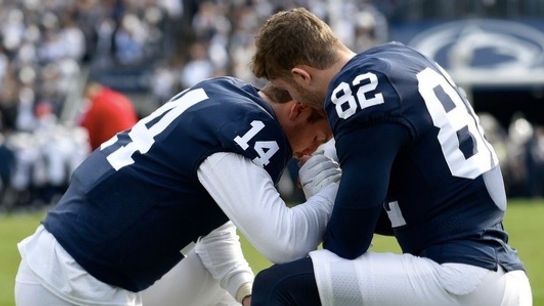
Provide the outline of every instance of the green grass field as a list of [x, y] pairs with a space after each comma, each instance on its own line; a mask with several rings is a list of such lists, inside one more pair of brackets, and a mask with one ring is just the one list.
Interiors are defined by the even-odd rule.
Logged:
[[[533, 289], [534, 305], [544, 305], [544, 240], [540, 235], [544, 235], [544, 202], [511, 201], [506, 217], [505, 225], [510, 235], [510, 243], [517, 249], [527, 268]], [[19, 256], [15, 246], [17, 242], [34, 231], [44, 213], [36, 213], [32, 214], [0, 215], [0, 306], [14, 306], [13, 294], [14, 279], [19, 261]], [[255, 272], [259, 271], [271, 265], [249, 245], [243, 240], [245, 254]], [[381, 237], [377, 237], [373, 243], [373, 251], [391, 251], [398, 252], [399, 249], [393, 239]]]

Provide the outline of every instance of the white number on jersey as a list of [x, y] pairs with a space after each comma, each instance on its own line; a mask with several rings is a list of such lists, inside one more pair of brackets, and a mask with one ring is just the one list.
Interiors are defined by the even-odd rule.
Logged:
[[[265, 166], [269, 164], [270, 160], [275, 153], [280, 149], [276, 141], [256, 141], [254, 145], [254, 149], [259, 156], [253, 159], [253, 161], [256, 164], [260, 166]], [[248, 142], [264, 128], [265, 126], [263, 122], [259, 120], [254, 120], [250, 123], [251, 127], [243, 136], [237, 135], [233, 140], [245, 151], [249, 146]]]
[[[154, 138], [163, 131], [177, 118], [190, 107], [208, 99], [207, 95], [202, 88], [187, 91], [183, 93], [176, 99], [166, 103], [148, 116], [136, 123], [128, 134], [132, 141], [126, 145], [119, 148], [108, 155], [107, 160], [116, 171], [135, 162], [132, 156], [137, 150], [141, 154], [147, 153], [155, 142]], [[102, 150], [112, 145], [118, 140], [117, 134], [109, 140], [103, 143], [100, 148]], [[148, 128], [146, 124], [164, 114], [162, 118]]]
[[[469, 104], [465, 102], [453, 85], [441, 74], [430, 68], [427, 68], [417, 74], [419, 92], [423, 99], [435, 127], [439, 128], [438, 138], [444, 157], [453, 176], [473, 179], [495, 167], [499, 163], [494, 150], [483, 136], [483, 131], [474, 112]], [[460, 145], [460, 138], [466, 138], [471, 137], [473, 146], [469, 148], [472, 152], [462, 152]], [[437, 95], [436, 90], [441, 90], [448, 98], [441, 100]]]
[[[356, 99], [353, 95], [353, 92], [349, 84], [345, 82], [341, 82], [332, 92], [331, 101], [335, 106], [338, 116], [343, 119], [346, 119], [352, 116], [357, 110], [357, 101], [361, 110], [371, 106], [384, 103], [384, 101], [382, 93], [377, 93], [371, 97], [367, 97], [368, 94], [376, 89], [378, 85], [378, 80], [375, 74], [368, 71], [367, 73], [361, 74], [354, 78], [351, 85], [355, 87], [360, 86], [357, 92]], [[361, 86], [360, 87], [362, 81], [367, 81], [369, 82]]]

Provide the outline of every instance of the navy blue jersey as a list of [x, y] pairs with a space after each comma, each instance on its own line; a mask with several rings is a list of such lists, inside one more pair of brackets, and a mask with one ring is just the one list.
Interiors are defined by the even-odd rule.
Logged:
[[91, 154], [74, 173], [68, 190], [55, 208], [50, 211], [43, 223], [46, 229], [51, 232], [62, 246], [84, 269], [101, 281], [133, 291], [141, 291], [152, 284], [184, 257], [180, 252], [184, 247], [228, 221], [226, 216], [199, 182], [196, 171], [204, 159], [216, 152], [231, 152], [245, 156], [264, 168], [276, 183], [292, 153], [288, 142], [270, 106], [260, 98], [255, 88], [234, 78], [223, 77], [204, 81], [178, 95], [127, 131], [118, 134]]
[[[500, 263], [506, 270], [524, 269], [516, 253], [507, 244], [508, 237], [503, 229], [502, 224], [506, 201], [503, 182], [495, 152], [483, 135], [483, 131], [470, 105], [442, 68], [413, 49], [396, 42], [371, 49], [352, 58], [337, 75], [330, 84], [325, 107], [336, 141], [337, 152], [343, 171], [342, 183], [325, 240], [326, 245], [340, 252], [350, 244], [361, 243], [363, 253], [368, 246], [371, 234], [384, 207], [396, 237], [403, 251], [411, 254], [428, 257], [440, 263], [449, 262], [465, 263], [495, 270]], [[347, 225], [363, 228], [369, 224], [355, 224], [350, 216], [359, 209], [372, 228], [361, 232], [344, 230]], [[368, 235], [367, 240], [349, 235]]]

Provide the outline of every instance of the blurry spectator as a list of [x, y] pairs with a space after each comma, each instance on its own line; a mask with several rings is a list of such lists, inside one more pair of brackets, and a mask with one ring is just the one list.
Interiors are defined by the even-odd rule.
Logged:
[[112, 43], [115, 26], [113, 20], [109, 19], [103, 19], [97, 26], [96, 31], [97, 39], [95, 52], [94, 56], [94, 60], [102, 65], [109, 64], [110, 57], [112, 49]]
[[[19, 132], [11, 134], [6, 140], [3, 155], [0, 152], [0, 167], [10, 172], [5, 189], [6, 193], [2, 201], [3, 209], [10, 209], [14, 207], [34, 207], [38, 208], [45, 205], [54, 203], [57, 197], [63, 193], [68, 183], [69, 175], [88, 153], [89, 149], [87, 134], [82, 128], [66, 128], [59, 125], [44, 124], [44, 128], [32, 133]], [[47, 106], [38, 106], [39, 120], [49, 116], [50, 112]]]
[[151, 92], [155, 99], [159, 104], [165, 103], [168, 99], [172, 97], [175, 92], [177, 88], [177, 73], [172, 69], [166, 66], [161, 66], [156, 68], [150, 81], [151, 83]]
[[14, 130], [16, 126], [16, 122], [18, 105], [18, 86], [16, 81], [12, 78], [7, 78], [4, 83], [5, 85], [1, 91], [0, 89], [0, 116], [2, 131], [6, 132]]
[[190, 49], [190, 59], [188, 63], [184, 66], [181, 72], [181, 83], [184, 89], [192, 86], [204, 79], [211, 78], [214, 74], [214, 67], [208, 56], [208, 51], [206, 47], [203, 43], [199, 42], [195, 42]]
[[480, 120], [480, 124], [484, 130], [485, 138], [488, 140], [495, 150], [499, 163], [505, 185], [506, 191], [511, 196], [511, 188], [510, 188], [512, 177], [511, 171], [512, 171], [510, 164], [511, 160], [509, 156], [508, 143], [508, 137], [506, 132], [495, 117], [488, 113], [479, 113], [478, 116]]
[[11, 176], [13, 171], [15, 156], [13, 152], [5, 145], [4, 141], [4, 137], [0, 132], [0, 206], [3, 202], [4, 193], [6, 189], [11, 183]]
[[199, 8], [193, 19], [192, 28], [193, 26], [194, 33], [197, 38], [202, 40], [203, 39], [210, 40], [214, 36], [216, 32], [220, 31], [230, 24], [226, 17], [225, 18], [226, 11], [224, 7], [215, 3], [211, 1], [204, 1], [200, 3]]
[[479, 113], [478, 116], [480, 120], [480, 124], [484, 130], [486, 140], [488, 140], [495, 150], [501, 166], [504, 175], [505, 167], [508, 163], [507, 140], [507, 136], [506, 132], [495, 117], [488, 113]]
[[39, 55], [40, 59], [44, 62], [51, 62], [59, 60], [65, 56], [67, 50], [67, 46], [63, 42], [60, 37], [57, 29], [49, 29], [45, 34], [45, 40], [43, 44], [39, 50]]
[[510, 177], [510, 196], [528, 196], [528, 191], [527, 184], [528, 176], [526, 164], [527, 150], [527, 144], [533, 134], [533, 125], [529, 122], [520, 114], [515, 114], [513, 119], [508, 129], [508, 146], [507, 146], [509, 162], [508, 162]]
[[354, 49], [362, 51], [370, 48], [378, 44], [386, 42], [388, 37], [388, 29], [386, 20], [384, 16], [372, 6], [368, 5], [365, 9], [358, 12], [355, 16], [355, 29], [353, 43]]
[[23, 12], [18, 9], [9, 9], [7, 10], [2, 10], [2, 19], [4, 20], [3, 25], [0, 31], [2, 35], [3, 39], [2, 43], [6, 50], [10, 52], [15, 52], [21, 44], [23, 40], [25, 29]]
[[36, 139], [29, 133], [18, 133], [10, 136], [7, 146], [13, 151], [15, 158], [13, 173], [11, 179], [11, 186], [17, 194], [15, 204], [10, 206], [26, 204], [31, 204], [35, 189], [34, 179], [38, 178], [38, 184], [42, 183], [40, 172], [40, 168], [44, 165], [39, 161], [40, 157], [39, 148], [36, 144]]
[[120, 29], [119, 28], [115, 36], [115, 47], [116, 53], [115, 55], [118, 62], [124, 65], [137, 64], [144, 58], [144, 44], [146, 40], [146, 33], [140, 21], [136, 16], [130, 14], [123, 17]]
[[349, 47], [360, 52], [378, 44], [386, 42], [388, 38], [388, 26], [385, 16], [375, 8], [373, 4], [367, 1], [347, 1], [332, 3], [328, 12], [332, 28], [339, 36], [342, 41]]
[[34, 112], [35, 93], [32, 87], [26, 86], [19, 91], [18, 107], [17, 112], [16, 126], [18, 130], [30, 132], [36, 129], [36, 120]]
[[62, 25], [59, 36], [65, 48], [65, 56], [77, 60], [82, 60], [85, 53], [85, 39], [84, 34], [80, 28], [78, 28], [73, 17], [69, 15], [64, 17], [62, 21]]
[[165, 10], [171, 19], [180, 18], [183, 12], [183, 1], [177, 0], [157, 0], [157, 4]]
[[3, 49], [1, 45], [0, 46], [0, 93], [2, 90], [2, 85], [4, 78], [6, 75], [8, 71], [8, 63], [9, 63], [7, 55], [5, 54]]
[[105, 8], [104, 5], [99, 5], [100, 0], [83, 0], [81, 1], [76, 1], [72, 16], [78, 27], [83, 33], [85, 41], [84, 43], [85, 49], [83, 60], [87, 62], [94, 56], [96, 55], [97, 49], [97, 33], [99, 28], [105, 17], [103, 17]]
[[544, 197], [544, 127], [537, 127], [534, 131], [533, 135], [527, 144], [526, 161], [528, 194], [532, 197]]
[[88, 100], [88, 108], [82, 116], [81, 124], [88, 132], [90, 145], [92, 150], [96, 149], [104, 142], [108, 140], [118, 132], [132, 127], [137, 122], [137, 116], [131, 101], [125, 96], [118, 92], [97, 83], [92, 82], [87, 85], [85, 91], [85, 95]]

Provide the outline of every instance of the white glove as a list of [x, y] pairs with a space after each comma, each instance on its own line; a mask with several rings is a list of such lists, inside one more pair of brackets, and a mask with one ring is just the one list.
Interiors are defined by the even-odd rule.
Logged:
[[307, 199], [316, 194], [323, 188], [332, 183], [339, 182], [341, 175], [341, 171], [338, 164], [329, 158], [324, 156], [323, 152], [321, 152], [311, 156], [299, 170], [299, 177], [302, 188], [306, 198]]
[[338, 163], [338, 159], [335, 146], [335, 140], [336, 139], [332, 138], [330, 140], [320, 145], [316, 150], [314, 154], [317, 154], [323, 152], [324, 156], [329, 158]]

